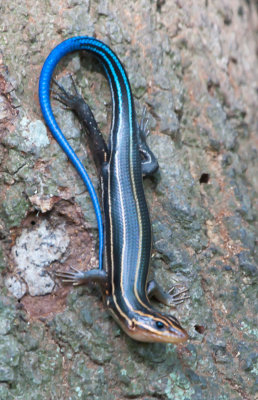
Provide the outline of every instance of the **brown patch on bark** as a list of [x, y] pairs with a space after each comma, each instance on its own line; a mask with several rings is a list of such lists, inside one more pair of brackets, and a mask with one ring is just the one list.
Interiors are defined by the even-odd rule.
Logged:
[[33, 297], [29, 295], [24, 296], [21, 302], [25, 311], [28, 315], [29, 319], [39, 319], [43, 320], [46, 318], [53, 317], [53, 315], [58, 313], [64, 310], [66, 306], [66, 301], [67, 295], [71, 289], [68, 287], [61, 287], [52, 294], [44, 296], [37, 296]]

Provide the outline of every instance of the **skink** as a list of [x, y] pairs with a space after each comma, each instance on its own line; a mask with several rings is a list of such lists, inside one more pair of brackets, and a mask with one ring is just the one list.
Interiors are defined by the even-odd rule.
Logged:
[[[150, 219], [143, 188], [143, 175], [149, 175], [159, 167], [145, 140], [146, 130], [144, 117], [140, 125], [137, 122], [133, 98], [128, 78], [124, 68], [116, 55], [106, 44], [92, 37], [82, 36], [71, 38], [61, 43], [49, 54], [42, 69], [39, 84], [39, 99], [44, 118], [50, 130], [69, 158], [83, 179], [90, 193], [97, 217], [99, 232], [99, 268], [84, 272], [73, 269], [69, 272], [59, 272], [58, 274], [64, 281], [71, 282], [75, 285], [90, 282], [97, 282], [101, 287], [107, 307], [114, 318], [124, 331], [135, 340], [151, 342], [183, 343], [189, 336], [175, 317], [154, 310], [149, 300], [152, 295], [165, 304], [175, 305], [181, 303], [186, 297], [184, 291], [175, 295], [165, 292], [153, 281], [148, 282], [148, 273], [150, 261], [152, 236]], [[63, 135], [53, 115], [50, 102], [50, 85], [53, 72], [60, 59], [67, 54], [79, 50], [86, 50], [94, 55], [101, 63], [108, 79], [111, 91], [113, 114], [110, 136], [108, 146], [104, 141], [90, 108], [76, 91], [74, 95], [66, 92], [60, 84], [57, 98], [75, 111], [87, 133], [90, 147], [100, 175], [102, 194], [102, 205], [104, 217], [104, 234], [99, 202], [95, 191], [85, 169]], [[105, 269], [101, 268], [103, 256]]]

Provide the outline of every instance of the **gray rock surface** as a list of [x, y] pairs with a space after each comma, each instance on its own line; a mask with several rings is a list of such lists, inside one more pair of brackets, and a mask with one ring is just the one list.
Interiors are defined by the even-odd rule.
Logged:
[[24, 282], [27, 284], [28, 292], [31, 296], [40, 296], [48, 294], [53, 291], [55, 284], [52, 278], [48, 273], [48, 268], [55, 260], [63, 261], [63, 256], [67, 249], [69, 244], [69, 238], [66, 233], [65, 226], [61, 225], [55, 229], [48, 225], [46, 221], [42, 221], [34, 230], [23, 229], [21, 236], [17, 238], [15, 245], [12, 248], [12, 257], [15, 263], [15, 271], [20, 278], [20, 285], [18, 285], [17, 278], [14, 280], [15, 276], [11, 276], [9, 275], [5, 283], [11, 293], [18, 299], [22, 298], [26, 291], [23, 294]]
[[[255, 242], [255, 212], [254, 203], [257, 187], [257, 148], [254, 141], [257, 128], [257, 51], [255, 39], [258, 21], [256, 0], [227, 0], [103, 1], [67, 0], [42, 2], [37, 0], [11, 0], [0, 3], [1, 48], [0, 59], [0, 317], [0, 399], [53, 400], [67, 399], [120, 400], [131, 398], [142, 400], [227, 400], [254, 399], [257, 392], [257, 331], [255, 310], [257, 265]], [[189, 287], [190, 299], [174, 311], [160, 305], [163, 310], [175, 314], [192, 337], [184, 346], [136, 343], [126, 336], [104, 309], [99, 291], [92, 287], [66, 288], [54, 279], [54, 270], [73, 267], [83, 270], [98, 266], [96, 220], [87, 191], [65, 156], [45, 127], [37, 97], [38, 79], [43, 62], [52, 48], [64, 39], [77, 35], [93, 35], [109, 44], [120, 57], [128, 73], [136, 103], [137, 114], [141, 115], [143, 106], [147, 105], [150, 128], [149, 144], [159, 160], [160, 168], [154, 178], [146, 180], [144, 184], [153, 226], [153, 252], [151, 272], [166, 290], [175, 285]], [[111, 117], [110, 95], [107, 81], [98, 63], [87, 53], [69, 55], [56, 70], [56, 76], [68, 89], [71, 84], [67, 73], [73, 73], [79, 88], [91, 107], [104, 135], [108, 135]], [[55, 115], [69, 141], [87, 168], [97, 189], [99, 185], [92, 161], [76, 118], [53, 100]]]

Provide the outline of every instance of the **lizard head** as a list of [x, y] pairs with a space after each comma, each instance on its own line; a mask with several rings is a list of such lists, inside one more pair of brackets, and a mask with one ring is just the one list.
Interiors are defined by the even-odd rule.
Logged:
[[129, 336], [134, 339], [139, 341], [146, 342], [153, 342], [170, 343], [177, 344], [185, 342], [189, 337], [186, 331], [182, 327], [179, 322], [175, 317], [166, 315], [156, 312], [155, 314], [151, 314], [143, 316], [138, 315], [132, 318], [128, 326], [124, 329]]
[[175, 317], [157, 312], [153, 310], [145, 312], [136, 311], [128, 314], [121, 318], [121, 314], [114, 313], [114, 310], [110, 310], [113, 316], [125, 333], [133, 339], [138, 341], [154, 343], [155, 342], [179, 344], [185, 342], [189, 337], [186, 331], [182, 327], [179, 322]]

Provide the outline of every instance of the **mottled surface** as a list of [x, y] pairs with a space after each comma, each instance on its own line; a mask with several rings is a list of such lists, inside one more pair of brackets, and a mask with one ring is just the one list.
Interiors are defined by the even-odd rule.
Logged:
[[[255, 261], [255, 216], [253, 206], [257, 185], [255, 134], [257, 130], [257, 63], [255, 41], [257, 30], [257, 6], [254, 0], [224, 0], [108, 1], [66, 0], [41, 2], [37, 0], [0, 2], [1, 49], [3, 58], [0, 67], [0, 237], [1, 241], [0, 254], [0, 399], [71, 400], [83, 399], [106, 400], [134, 398], [144, 400], [165, 399], [250, 400], [255, 398], [257, 370], [255, 304], [257, 265]], [[53, 270], [73, 266], [82, 269], [97, 267], [97, 232], [93, 209], [84, 186], [43, 123], [37, 96], [38, 79], [41, 67], [49, 51], [62, 40], [79, 34], [93, 35], [109, 44], [123, 61], [130, 78], [138, 115], [147, 104], [150, 127], [149, 144], [159, 160], [160, 168], [154, 178], [145, 182], [146, 195], [150, 208], [154, 236], [152, 272], [163, 287], [169, 288], [176, 282], [189, 287], [191, 299], [173, 311], [192, 336], [185, 346], [136, 343], [124, 335], [104, 309], [99, 292], [95, 288], [63, 289], [58, 281], [52, 290]], [[85, 54], [75, 54], [66, 58], [57, 69], [57, 76], [66, 87], [72, 85], [66, 73], [73, 73], [80, 89], [90, 105], [103, 131], [108, 134], [111, 112], [108, 84], [95, 60]], [[67, 138], [86, 166], [98, 189], [98, 180], [79, 125], [72, 114], [53, 101], [56, 116]], [[32, 295], [49, 292], [45, 287], [52, 289], [51, 294], [40, 296]]]
[[[55, 283], [48, 273], [48, 267], [55, 261], [62, 261], [63, 256], [67, 251], [69, 243], [69, 238], [66, 232], [65, 225], [60, 225], [57, 229], [53, 229], [46, 221], [42, 221], [35, 229], [24, 229], [12, 249], [12, 256], [15, 266], [14, 271], [14, 275], [8, 275], [5, 284], [13, 295], [18, 299], [22, 298], [26, 291], [20, 290], [16, 291], [16, 287], [19, 281], [21, 288], [26, 287], [24, 281], [27, 285], [30, 296], [42, 296], [53, 292]], [[15, 281], [15, 287], [13, 284]]]

